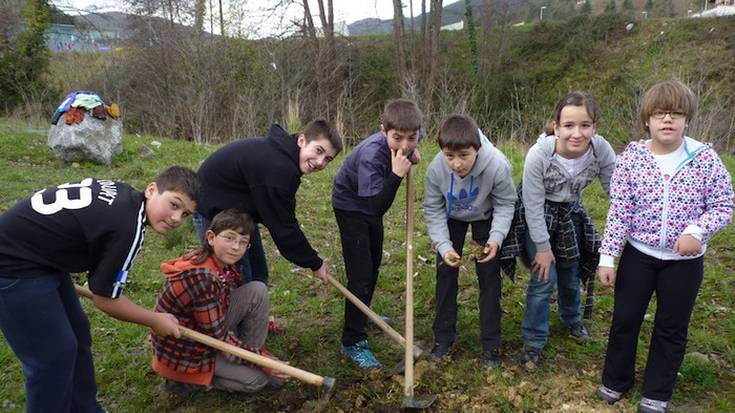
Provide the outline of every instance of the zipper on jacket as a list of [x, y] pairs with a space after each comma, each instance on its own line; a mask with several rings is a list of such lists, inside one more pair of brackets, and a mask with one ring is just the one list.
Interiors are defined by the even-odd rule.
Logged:
[[[664, 187], [662, 219], [662, 223], [659, 246], [662, 250], [666, 248], [669, 205], [669, 185], [683, 168], [686, 165], [691, 162], [700, 151], [706, 147], [706, 145], [702, 145], [693, 152], [690, 152], [685, 137], [684, 140], [684, 149], [687, 155], [687, 157], [679, 164], [671, 175], [668, 180], [664, 178]], [[662, 177], [664, 173], [661, 171]]]
[[664, 192], [662, 201], [663, 203], [662, 217], [661, 215], [662, 222], [659, 246], [662, 250], [666, 248], [668, 220], [669, 204], [669, 187], [670, 179], [664, 179]]

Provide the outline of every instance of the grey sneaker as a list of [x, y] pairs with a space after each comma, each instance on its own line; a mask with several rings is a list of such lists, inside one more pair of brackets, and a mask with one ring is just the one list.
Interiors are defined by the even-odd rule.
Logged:
[[482, 364], [483, 368], [487, 369], [489, 368], [494, 369], [498, 369], [502, 364], [502, 353], [500, 348], [496, 348], [491, 350], [484, 350], [482, 356]]
[[668, 404], [668, 401], [661, 401], [647, 398], [643, 397], [640, 401], [638, 407], [638, 413], [666, 413]]
[[521, 358], [521, 362], [522, 366], [534, 368], [539, 366], [541, 362], [542, 357], [541, 356], [542, 349], [534, 347], [524, 345], [523, 349], [523, 353]]
[[451, 342], [436, 342], [433, 347], [431, 351], [431, 359], [436, 362], [443, 360], [448, 356], [451, 347], [453, 343]]
[[623, 395], [623, 393], [611, 389], [603, 385], [600, 385], [597, 390], [596, 395], [601, 399], [605, 401], [611, 405], [615, 403], [621, 399]]
[[591, 339], [588, 331], [582, 322], [580, 322], [570, 326], [570, 335], [576, 340], [580, 342], [585, 342]]

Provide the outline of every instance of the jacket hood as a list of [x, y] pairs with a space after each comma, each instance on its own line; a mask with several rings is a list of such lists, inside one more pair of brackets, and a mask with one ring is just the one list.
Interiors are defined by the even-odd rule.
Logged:
[[[711, 146], [694, 139], [684, 135], [684, 146], [685, 151], [690, 158], [694, 157], [705, 149], [709, 148]], [[630, 143], [640, 151], [651, 152], [644, 143], [639, 141]], [[644, 141], [647, 145], [651, 140], [650, 138]]]
[[[552, 156], [555, 152], [555, 148], [557, 136], [553, 135], [548, 135], [543, 133], [539, 135], [537, 140], [537, 144], [542, 151], [548, 156]], [[591, 144], [593, 148], [593, 153], [597, 156], [595, 152], [595, 148], [599, 148], [607, 144], [607, 143], [602, 135], [594, 134], [591, 139]]]
[[208, 269], [213, 273], [219, 273], [221, 270], [216, 264], [212, 256], [208, 257], [202, 264], [193, 264], [191, 261], [194, 255], [190, 252], [181, 257], [176, 258], [171, 260], [165, 261], [160, 265], [161, 270], [166, 278], [177, 276], [186, 271], [197, 268], [201, 268], [203, 267]]
[[[494, 146], [484, 134], [479, 130], [481, 146], [477, 154], [477, 157], [472, 167], [463, 179], [466, 179], [472, 176], [477, 176], [483, 173], [494, 159], [494, 158], [498, 156]], [[439, 168], [437, 171], [441, 170], [446, 176], [454, 175], [456, 179], [460, 179], [451, 169], [444, 159], [442, 152], [440, 151], [431, 162], [429, 168]]]
[[475, 163], [468, 173], [468, 175], [476, 175], [480, 173], [486, 169], [491, 162], [495, 155], [494, 146], [489, 140], [482, 132], [483, 131], [479, 131], [481, 146]]
[[284, 153], [292, 159], [298, 167], [299, 161], [299, 155], [300, 149], [297, 143], [297, 135], [292, 135], [290, 134], [278, 124], [272, 124], [267, 137], [272, 140], [280, 151]]

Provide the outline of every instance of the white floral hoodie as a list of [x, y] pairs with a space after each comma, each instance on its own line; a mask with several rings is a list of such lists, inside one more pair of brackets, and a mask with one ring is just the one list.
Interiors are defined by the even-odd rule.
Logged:
[[684, 146], [687, 157], [677, 168], [670, 178], [666, 180], [656, 162], [653, 154], [644, 143], [631, 142], [617, 159], [610, 186], [611, 205], [609, 210], [600, 255], [618, 256], [623, 248], [626, 236], [656, 249], [671, 251], [674, 244], [688, 225], [693, 225], [701, 228], [703, 251], [708, 240], [719, 230], [732, 221], [733, 205], [733, 189], [730, 175], [713, 148], [686, 136]]

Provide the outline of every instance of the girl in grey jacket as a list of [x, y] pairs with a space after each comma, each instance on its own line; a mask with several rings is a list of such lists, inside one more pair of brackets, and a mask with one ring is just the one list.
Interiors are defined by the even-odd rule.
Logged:
[[580, 276], [581, 272], [580, 259], [583, 248], [597, 255], [599, 240], [589, 217], [582, 207], [582, 190], [598, 176], [605, 191], [609, 192], [609, 184], [615, 161], [615, 154], [609, 143], [601, 136], [595, 134], [595, 126], [599, 118], [599, 110], [591, 96], [583, 92], [571, 92], [557, 103], [552, 124], [554, 133], [541, 135], [526, 157], [522, 182], [522, 199], [527, 227], [525, 242], [526, 253], [531, 265], [531, 278], [527, 291], [526, 310], [522, 324], [522, 334], [524, 341], [523, 364], [539, 364], [541, 357], [541, 351], [548, 341], [550, 301], [554, 285], [558, 284], [559, 317], [569, 327], [572, 336], [581, 341], [589, 340], [589, 335], [581, 319]]

